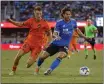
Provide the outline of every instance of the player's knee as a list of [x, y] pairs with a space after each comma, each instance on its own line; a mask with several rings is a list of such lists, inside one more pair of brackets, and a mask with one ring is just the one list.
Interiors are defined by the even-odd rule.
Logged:
[[56, 57], [62, 59], [66, 57], [68, 55], [64, 52], [60, 52], [58, 56]]
[[57, 60], [58, 58], [61, 62], [62, 58], [61, 57], [57, 57]]
[[41, 60], [45, 60], [47, 57], [48, 56], [44, 56], [40, 57]]
[[45, 60], [48, 56], [49, 58], [49, 55], [46, 51], [43, 55], [44, 56], [40, 56], [40, 59]]
[[58, 56], [57, 58], [61, 60], [64, 59], [62, 57]]
[[44, 60], [46, 59], [43, 57], [39, 57], [39, 59]]

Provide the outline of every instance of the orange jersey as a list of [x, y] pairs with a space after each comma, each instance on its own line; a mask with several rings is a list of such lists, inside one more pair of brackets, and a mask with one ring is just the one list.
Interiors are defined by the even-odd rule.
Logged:
[[77, 39], [79, 36], [75, 30], [73, 33], [73, 35], [71, 41], [69, 44], [69, 46], [72, 46], [72, 44], [77, 44]]
[[45, 20], [42, 19], [41, 21], [37, 22], [35, 18], [32, 18], [28, 19], [28, 20], [24, 22], [24, 26], [25, 25], [30, 28], [29, 34], [26, 39], [25, 42], [26, 42], [33, 46], [36, 45], [44, 45], [45, 40], [43, 39], [46, 39], [46, 31], [50, 30], [50, 28], [48, 24]]

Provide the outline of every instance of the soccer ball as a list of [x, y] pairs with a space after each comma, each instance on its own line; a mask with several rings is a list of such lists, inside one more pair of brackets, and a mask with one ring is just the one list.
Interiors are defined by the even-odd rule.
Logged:
[[90, 73], [90, 71], [88, 67], [84, 66], [85, 67], [81, 67], [80, 70], [80, 75], [84, 76], [88, 76]]

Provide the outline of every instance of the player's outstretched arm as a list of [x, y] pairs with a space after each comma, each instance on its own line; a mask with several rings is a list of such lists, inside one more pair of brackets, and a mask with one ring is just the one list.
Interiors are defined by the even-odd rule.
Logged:
[[75, 28], [77, 29], [75, 30], [78, 34], [79, 36], [85, 38], [83, 39], [87, 39], [85, 35], [81, 32], [79, 28]]
[[97, 29], [92, 31], [92, 32], [96, 34], [97, 32], [98, 34], [98, 30]]
[[17, 26], [20, 26], [18, 27], [24, 26], [24, 23], [22, 22], [18, 22], [13, 20], [9, 18], [8, 21]]

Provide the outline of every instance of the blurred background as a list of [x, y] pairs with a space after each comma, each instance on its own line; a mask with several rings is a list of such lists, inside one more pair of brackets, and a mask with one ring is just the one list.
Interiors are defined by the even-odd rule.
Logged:
[[[43, 15], [44, 19], [48, 20], [51, 28], [54, 28], [55, 24], [58, 19], [60, 19], [60, 10], [65, 6], [67, 6], [71, 8], [72, 10], [72, 17], [76, 19], [77, 20], [77, 24], [78, 26], [84, 34], [84, 27], [86, 24], [86, 18], [91, 18], [93, 20], [93, 24], [97, 27], [99, 32], [96, 39], [96, 42], [102, 44], [103, 42], [103, 10], [103, 1], [1, 1], [1, 43], [4, 44], [19, 44], [23, 43], [24, 38], [27, 36], [29, 29], [30, 28], [20, 28], [6, 21], [7, 18], [9, 17], [13, 19], [13, 20], [20, 21], [24, 21], [33, 16], [33, 11], [34, 7], [38, 5], [42, 7], [43, 9]], [[83, 44], [83, 38], [79, 38], [78, 42], [79, 44]]]

